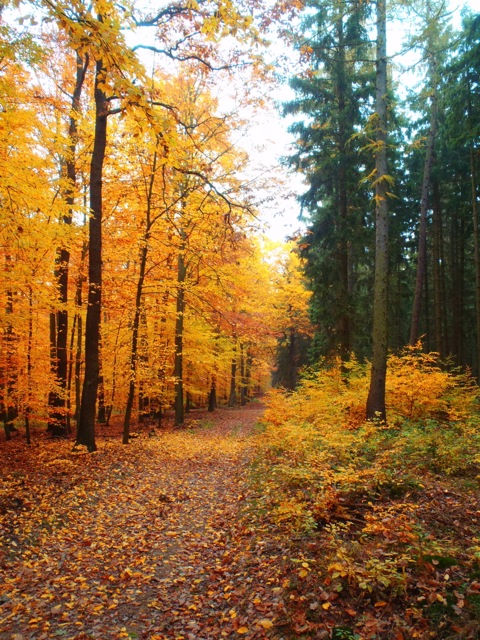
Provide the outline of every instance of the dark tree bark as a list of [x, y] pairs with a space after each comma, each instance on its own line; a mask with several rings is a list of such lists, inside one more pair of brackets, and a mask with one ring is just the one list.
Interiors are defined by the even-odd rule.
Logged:
[[375, 163], [376, 173], [375, 187], [376, 209], [374, 293], [373, 326], [373, 352], [370, 385], [366, 409], [367, 419], [386, 421], [385, 392], [387, 364], [387, 321], [388, 299], [388, 217], [387, 184], [388, 169], [387, 162], [387, 64], [386, 41], [386, 0], [377, 0], [376, 85], [376, 115], [377, 121]]
[[427, 274], [427, 217], [431, 184], [431, 178], [434, 159], [435, 142], [437, 127], [437, 73], [435, 56], [434, 51], [429, 51], [429, 71], [433, 86], [432, 90], [431, 103], [430, 125], [427, 140], [426, 152], [422, 185], [418, 239], [417, 271], [409, 342], [411, 346], [415, 345], [420, 336], [420, 323], [422, 300]]
[[240, 392], [240, 405], [245, 407], [246, 403], [246, 388], [247, 384], [246, 377], [246, 370], [247, 366], [246, 359], [246, 348], [242, 343], [240, 346], [241, 359], [240, 364], [240, 377], [241, 381]]
[[233, 352], [234, 350], [234, 355], [231, 362], [230, 389], [228, 402], [228, 406], [231, 407], [235, 406], [236, 402], [236, 384], [237, 362], [237, 339], [234, 333], [234, 345]]
[[165, 399], [167, 364], [168, 355], [167, 354], [168, 340], [167, 327], [167, 317], [165, 311], [167, 307], [170, 295], [169, 289], [168, 289], [163, 292], [161, 304], [162, 314], [160, 320], [160, 329], [156, 334], [158, 338], [157, 348], [160, 352], [160, 359], [158, 371], [158, 379], [161, 384], [161, 391], [157, 399], [158, 405], [158, 426], [161, 427], [162, 415], [163, 409], [166, 404]]
[[[474, 254], [475, 276], [475, 291], [476, 313], [476, 373], [477, 380], [480, 382], [480, 236], [478, 212], [477, 177], [476, 152], [473, 139], [470, 142], [470, 175], [473, 225], [474, 237]], [[470, 81], [468, 84], [468, 113], [470, 129], [473, 131]]]
[[95, 435], [95, 414], [99, 376], [99, 356], [100, 334], [102, 278], [102, 194], [103, 166], [106, 152], [107, 134], [108, 101], [101, 87], [106, 71], [102, 60], [98, 60], [96, 65], [95, 88], [95, 125], [94, 142], [90, 173], [90, 203], [91, 215], [89, 221], [89, 261], [88, 302], [85, 333], [85, 371], [76, 441], [77, 445], [85, 445], [91, 453], [96, 450]]
[[348, 230], [348, 194], [346, 149], [348, 141], [347, 129], [346, 100], [345, 96], [346, 84], [346, 58], [344, 40], [343, 15], [337, 20], [338, 54], [337, 58], [336, 83], [336, 95], [338, 106], [338, 134], [339, 156], [338, 185], [338, 201], [339, 213], [338, 217], [339, 235], [338, 255], [339, 269], [339, 315], [336, 330], [339, 342], [339, 349], [342, 363], [348, 359], [351, 348], [351, 322], [349, 310], [349, 258], [347, 234]]
[[[66, 306], [68, 301], [68, 284], [70, 253], [66, 247], [62, 247], [57, 250], [55, 262], [54, 279], [58, 286], [58, 297], [59, 309], [51, 314], [50, 318], [51, 370], [58, 386], [49, 395], [49, 418], [48, 429], [54, 437], [64, 437], [68, 430], [67, 402], [68, 382], [68, 314]], [[71, 225], [75, 200], [76, 170], [76, 150], [78, 139], [78, 132], [77, 121], [81, 106], [80, 100], [89, 60], [87, 55], [84, 60], [77, 52], [76, 63], [76, 78], [71, 105], [71, 112], [68, 129], [69, 143], [65, 163], [65, 170], [67, 181], [65, 200], [67, 211], [63, 218], [63, 224]]]
[[208, 400], [208, 412], [212, 412], [216, 409], [217, 405], [216, 390], [216, 376], [212, 375], [211, 383]]
[[192, 408], [192, 397], [190, 392], [188, 390], [186, 393], [185, 409], [185, 413], [190, 413], [190, 412]]
[[138, 357], [138, 339], [141, 315], [142, 307], [141, 309], [144, 282], [145, 278], [148, 250], [148, 236], [144, 241], [140, 251], [140, 267], [136, 290], [135, 309], [132, 330], [132, 338], [130, 358], [130, 371], [129, 390], [125, 412], [123, 430], [123, 444], [129, 444], [129, 435], [131, 416], [133, 406], [136, 384]]
[[153, 201], [153, 194], [158, 156], [156, 150], [153, 156], [152, 166], [148, 185], [146, 209], [145, 222], [145, 228], [142, 240], [139, 259], [139, 273], [137, 283], [135, 303], [135, 310], [132, 329], [132, 339], [130, 355], [130, 371], [129, 390], [125, 412], [123, 431], [123, 444], [128, 444], [130, 424], [136, 386], [136, 381], [139, 357], [138, 348], [140, 323], [142, 315], [142, 300], [149, 247], [150, 233], [153, 222], [151, 213]]
[[296, 388], [297, 382], [297, 345], [295, 328], [293, 326], [289, 328], [288, 341], [288, 365], [285, 388], [292, 391]]
[[30, 418], [31, 412], [31, 383], [32, 361], [33, 331], [33, 291], [31, 286], [29, 286], [28, 293], [29, 310], [28, 319], [28, 330], [27, 353], [27, 393], [25, 411], [25, 424], [26, 438], [27, 446], [31, 444]]
[[[16, 346], [17, 340], [13, 326], [12, 318], [14, 307], [13, 302], [14, 292], [10, 289], [6, 293], [5, 318], [5, 325], [2, 343], [2, 358], [0, 374], [0, 390], [1, 394], [0, 415], [0, 419], [3, 423], [6, 440], [11, 440], [11, 432], [15, 431], [14, 421], [18, 416], [18, 410], [17, 405], [13, 398], [17, 377], [18, 365], [16, 357]], [[5, 257], [5, 269], [8, 273], [12, 267], [12, 261], [11, 256], [7, 254]]]
[[465, 223], [463, 217], [459, 220], [453, 219], [451, 225], [451, 277], [452, 281], [451, 312], [453, 319], [452, 351], [455, 356], [457, 364], [461, 366], [465, 365], [464, 358], [464, 335], [463, 331], [464, 321], [465, 293]]
[[185, 283], [186, 277], [185, 248], [186, 236], [185, 232], [181, 229], [181, 241], [179, 249], [177, 265], [177, 286], [176, 309], [175, 338], [174, 372], [175, 382], [174, 386], [175, 402], [175, 425], [182, 425], [184, 422], [183, 380], [183, 343], [184, 323], [185, 301]]
[[99, 373], [98, 394], [98, 400], [97, 423], [100, 425], [106, 425], [106, 414], [105, 395], [105, 391], [104, 378], [101, 367], [101, 344], [98, 350], [100, 350], [99, 357], [99, 367], [100, 375]]

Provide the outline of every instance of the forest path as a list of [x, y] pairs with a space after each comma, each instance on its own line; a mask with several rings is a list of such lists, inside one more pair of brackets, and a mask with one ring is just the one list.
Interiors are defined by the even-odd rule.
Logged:
[[122, 638], [208, 640], [218, 638], [254, 638], [275, 637], [271, 619], [278, 618], [282, 604], [282, 578], [275, 565], [276, 549], [257, 531], [250, 529], [244, 512], [248, 466], [253, 446], [252, 433], [264, 407], [255, 401], [244, 408], [218, 410], [214, 414], [194, 413], [186, 429], [164, 431], [153, 437], [141, 434], [129, 447], [123, 447], [117, 439], [99, 440], [99, 451], [94, 454], [72, 454], [71, 444], [42, 441], [27, 451], [21, 443], [12, 443], [3, 477], [3, 554], [0, 563], [4, 579], [0, 587], [0, 639], [39, 640], [54, 638], [99, 639], [104, 640]]

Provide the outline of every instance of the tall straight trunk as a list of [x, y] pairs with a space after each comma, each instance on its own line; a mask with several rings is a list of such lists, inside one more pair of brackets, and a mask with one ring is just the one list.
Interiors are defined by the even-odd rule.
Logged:
[[189, 413], [191, 411], [192, 407], [192, 396], [190, 391], [187, 391], [186, 394], [185, 409], [185, 413]]
[[75, 387], [75, 420], [78, 429], [78, 426], [80, 418], [81, 394], [82, 354], [83, 328], [83, 320], [81, 310], [81, 306], [78, 306], [78, 301], [82, 302], [82, 289], [81, 282], [76, 284], [78, 285], [76, 298], [77, 302], [77, 310], [76, 317], [77, 321], [76, 338], [75, 361], [74, 375]]
[[246, 385], [247, 387], [246, 378], [246, 351], [245, 347], [241, 342], [240, 349], [240, 357], [241, 355], [240, 364], [240, 375], [241, 379], [240, 398], [240, 405], [245, 407], [246, 403]]
[[387, 64], [386, 41], [386, 0], [377, 0], [376, 83], [376, 115], [377, 121], [375, 162], [376, 174], [375, 189], [376, 211], [374, 298], [373, 317], [373, 352], [370, 385], [366, 408], [366, 415], [369, 420], [386, 420], [385, 394], [387, 363], [388, 258], [388, 217], [387, 184], [388, 169], [387, 162]]
[[444, 290], [444, 280], [443, 247], [442, 220], [441, 202], [438, 183], [435, 179], [432, 184], [433, 231], [433, 282], [434, 304], [435, 349], [443, 358], [447, 354], [445, 342], [444, 309], [445, 305]]
[[[88, 242], [84, 241], [82, 247], [79, 273], [75, 285], [75, 315], [76, 329], [74, 328], [74, 332], [76, 337], [75, 344], [74, 368], [75, 412], [74, 417], [77, 427], [79, 422], [81, 400], [82, 362], [83, 327], [84, 325], [82, 313], [83, 299], [83, 286], [86, 280], [84, 272], [85, 265], [88, 253]], [[86, 225], [86, 215], [84, 218], [84, 225]], [[72, 334], [72, 343], [75, 340]], [[70, 387], [72, 386], [72, 382], [70, 382]]]
[[427, 140], [426, 152], [422, 184], [418, 241], [417, 271], [411, 322], [409, 344], [413, 346], [418, 340], [420, 336], [420, 323], [422, 300], [427, 273], [427, 217], [429, 202], [429, 195], [431, 184], [431, 177], [434, 158], [435, 139], [437, 128], [437, 73], [434, 53], [430, 50], [429, 57], [429, 71], [433, 86], [432, 90], [430, 124]]
[[91, 453], [96, 450], [95, 435], [95, 412], [99, 379], [99, 356], [102, 282], [102, 196], [103, 166], [106, 152], [107, 134], [108, 103], [102, 85], [106, 71], [102, 60], [98, 60], [96, 66], [95, 89], [95, 124], [94, 141], [90, 172], [90, 205], [91, 215], [89, 221], [89, 264], [88, 301], [85, 332], [85, 371], [76, 441], [78, 445], [85, 445]]
[[[13, 299], [14, 295], [12, 290], [9, 288], [6, 293], [6, 298], [4, 328], [2, 344], [2, 369], [0, 372], [0, 390], [1, 394], [0, 415], [0, 419], [3, 423], [6, 440], [11, 440], [11, 431], [15, 431], [14, 422], [18, 415], [18, 409], [13, 397], [17, 379], [18, 364], [16, 356], [17, 354], [17, 338], [14, 330], [12, 318], [14, 309]], [[12, 268], [12, 260], [10, 255], [5, 254], [5, 270], [8, 274]]]
[[176, 309], [175, 336], [174, 373], [175, 382], [174, 386], [175, 404], [175, 425], [180, 425], [184, 423], [183, 379], [183, 348], [184, 326], [185, 298], [186, 265], [185, 259], [186, 234], [182, 229], [180, 233], [181, 239], [178, 256], [177, 267], [177, 286]]
[[[50, 335], [51, 345], [51, 369], [56, 381], [56, 387], [49, 395], [49, 421], [48, 428], [54, 437], [62, 437], [66, 435], [68, 418], [67, 413], [68, 357], [68, 314], [66, 306], [68, 301], [68, 286], [70, 251], [65, 247], [59, 247], [55, 259], [54, 280], [58, 286], [58, 309], [51, 313], [51, 331]], [[68, 132], [69, 143], [65, 163], [66, 182], [65, 201], [67, 210], [63, 218], [63, 224], [71, 226], [75, 201], [76, 171], [76, 151], [78, 139], [78, 130], [77, 121], [81, 106], [81, 94], [89, 61], [87, 55], [84, 59], [78, 52], [76, 58], [76, 79], [72, 98]]]
[[131, 417], [136, 387], [136, 382], [139, 356], [138, 351], [139, 330], [142, 311], [142, 298], [145, 279], [150, 237], [150, 232], [152, 223], [151, 212], [153, 200], [153, 191], [157, 166], [157, 151], [155, 151], [153, 157], [152, 168], [148, 184], [147, 198], [145, 220], [145, 225], [139, 259], [139, 273], [137, 283], [135, 302], [135, 309], [132, 330], [132, 338], [130, 356], [130, 369], [129, 390], [125, 412], [123, 430], [123, 444], [128, 444]]
[[32, 287], [29, 285], [28, 292], [29, 311], [28, 314], [28, 330], [27, 353], [27, 387], [25, 413], [25, 422], [26, 438], [27, 446], [31, 444], [30, 418], [31, 412], [31, 384], [32, 362], [33, 331], [33, 294]]
[[228, 406], [231, 407], [235, 406], [236, 402], [236, 384], [237, 362], [237, 338], [235, 332], [233, 336], [234, 340], [234, 346], [233, 348], [234, 354], [231, 361], [230, 387], [228, 402]]
[[476, 355], [476, 365], [477, 369], [476, 374], [477, 378], [480, 382], [480, 243], [479, 230], [478, 207], [477, 186], [476, 165], [475, 150], [472, 140], [470, 148], [470, 164], [471, 186], [472, 210], [474, 237], [474, 255], [475, 273], [476, 327], [477, 344]]
[[346, 154], [348, 139], [346, 131], [346, 106], [345, 93], [346, 61], [344, 41], [343, 16], [339, 17], [337, 24], [338, 50], [336, 80], [336, 94], [338, 106], [338, 116], [339, 120], [338, 127], [339, 162], [338, 175], [338, 229], [339, 233], [338, 252], [339, 274], [340, 278], [339, 285], [339, 312], [336, 330], [339, 342], [340, 357], [343, 363], [348, 359], [351, 348], [351, 325], [349, 307], [349, 258], [347, 234], [348, 224], [348, 200], [347, 177], [347, 163]]
[[141, 314], [142, 308], [141, 308], [148, 252], [148, 237], [146, 237], [140, 251], [140, 266], [136, 292], [134, 316], [132, 330], [132, 339], [130, 357], [130, 371], [129, 388], [124, 419], [122, 444], [129, 444], [129, 437], [131, 416], [134, 400], [136, 385], [138, 358], [138, 340]]
[[110, 401], [107, 406], [106, 411], [106, 426], [109, 426], [112, 413], [114, 405], [116, 395], [117, 375], [117, 366], [120, 338], [121, 328], [122, 326], [120, 322], [118, 325], [115, 341], [113, 348], [112, 376], [111, 381], [111, 390]]
[[[148, 366], [149, 357], [148, 334], [148, 329], [146, 311], [143, 306], [140, 316], [139, 323], [139, 334], [137, 352], [137, 370], [142, 369], [144, 372]], [[146, 417], [151, 412], [150, 397], [145, 394], [144, 385], [141, 379], [138, 385], [138, 419], [139, 423], [143, 423]], [[142, 294], [143, 292], [143, 284], [142, 286]], [[136, 378], [139, 377], [137, 373]]]
[[216, 376], [212, 374], [210, 389], [208, 399], [208, 412], [212, 412], [216, 409], [217, 405], [216, 388]]
[[452, 229], [451, 233], [452, 243], [452, 263], [451, 267], [452, 271], [452, 293], [451, 300], [453, 323], [452, 350], [458, 365], [462, 366], [464, 362], [463, 320], [464, 312], [464, 268], [465, 264], [464, 229], [465, 226], [463, 218], [460, 221], [452, 220]]
[[250, 394], [251, 372], [253, 361], [251, 354], [247, 351], [246, 373], [246, 397], [249, 398], [251, 394]]
[[425, 309], [425, 345], [427, 352], [432, 351], [431, 329], [430, 318], [430, 286], [428, 268], [428, 264], [425, 273], [424, 300], [423, 304]]
[[292, 325], [288, 331], [288, 366], [286, 378], [286, 388], [293, 391], [295, 389], [297, 382], [297, 353], [296, 334], [295, 329]]
[[106, 425], [106, 415], [105, 392], [105, 384], [102, 365], [102, 341], [100, 336], [99, 351], [99, 374], [97, 396], [97, 423], [100, 425]]
[[159, 331], [155, 332], [158, 337], [157, 347], [160, 354], [158, 372], [158, 379], [161, 386], [161, 390], [158, 396], [158, 426], [161, 426], [162, 413], [165, 405], [165, 396], [167, 367], [168, 353], [167, 349], [168, 345], [167, 322], [167, 316], [166, 311], [170, 295], [169, 289], [168, 289], [163, 292], [161, 306], [162, 312]]
[[76, 313], [73, 319], [71, 333], [69, 351], [69, 360], [67, 378], [67, 403], [66, 407], [67, 413], [67, 421], [66, 425], [68, 434], [72, 433], [71, 432], [71, 407], [72, 409], [71, 395], [73, 376], [74, 354], [76, 330], [77, 330], [77, 324], [78, 318]]

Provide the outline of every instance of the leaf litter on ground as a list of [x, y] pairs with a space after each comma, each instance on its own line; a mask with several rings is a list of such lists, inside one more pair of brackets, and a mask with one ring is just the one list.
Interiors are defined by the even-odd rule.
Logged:
[[[441, 567], [442, 558], [426, 558], [422, 581], [418, 583], [416, 597], [377, 598], [347, 587], [339, 593], [331, 576], [342, 572], [342, 565], [321, 569], [326, 552], [326, 534], [320, 527], [315, 533], [287, 535], [262, 516], [254, 486], [249, 484], [250, 464], [257, 452], [254, 428], [263, 410], [261, 403], [252, 403], [245, 408], [217, 410], [213, 416], [197, 412], [184, 429], [167, 428], [150, 438], [145, 430], [126, 447], [120, 444], [120, 435], [99, 438], [99, 452], [72, 451], [72, 443], [39, 438], [30, 449], [17, 440], [2, 444], [3, 460], [0, 491], [0, 640], [47, 640], [54, 638], [109, 640], [132, 637], [147, 640], [209, 640], [233, 638], [290, 640], [296, 638], [376, 638], [402, 640], [409, 638], [474, 638], [475, 626], [461, 626], [465, 576], [456, 568]], [[440, 483], [424, 489], [416, 512], [434, 528], [442, 526], [471, 540], [480, 514], [473, 496], [457, 495]], [[438, 631], [423, 621], [426, 604], [431, 615], [439, 615]], [[469, 580], [468, 594], [480, 602], [480, 581]], [[449, 626], [450, 637], [441, 628], [447, 610], [458, 616]], [[447, 576], [450, 592], [458, 595], [452, 605], [444, 599]]]
[[1, 530], [0, 638], [39, 639], [57, 637], [80, 638], [215, 638], [238, 636], [262, 638], [273, 626], [281, 604], [275, 559], [266, 554], [261, 535], [254, 534], [239, 517], [247, 490], [245, 483], [253, 427], [262, 410], [261, 405], [252, 403], [248, 409], [220, 409], [206, 428], [161, 431], [154, 437], [137, 437], [127, 448], [117, 439], [100, 440], [97, 453], [72, 452], [72, 443], [42, 439], [28, 449], [18, 441], [3, 444], [7, 459], [2, 472]]

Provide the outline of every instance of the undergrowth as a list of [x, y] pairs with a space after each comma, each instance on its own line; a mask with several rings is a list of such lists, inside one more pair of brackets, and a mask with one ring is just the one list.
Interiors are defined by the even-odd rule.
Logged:
[[[311, 570], [324, 587], [344, 597], [384, 605], [395, 602], [414, 607], [413, 628], [424, 628], [425, 635], [412, 633], [411, 637], [479, 637], [480, 627], [476, 613], [478, 595], [475, 578], [478, 569], [480, 539], [467, 526], [459, 533], [463, 524], [449, 516], [447, 503], [456, 509], [468, 495], [472, 504], [480, 475], [480, 422], [477, 387], [469, 376], [442, 368], [435, 354], [425, 354], [418, 348], [406, 348], [400, 355], [389, 358], [387, 385], [388, 424], [365, 421], [365, 405], [369, 381], [369, 369], [353, 360], [341, 369], [338, 362], [306, 374], [297, 392], [271, 391], [258, 438], [259, 452], [251, 474], [256, 496], [255, 513], [286, 535], [320, 541], [321, 552], [303, 576], [307, 581]], [[397, 630], [408, 623], [398, 620]], [[392, 630], [392, 635], [364, 637], [398, 637]]]

